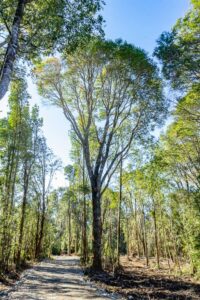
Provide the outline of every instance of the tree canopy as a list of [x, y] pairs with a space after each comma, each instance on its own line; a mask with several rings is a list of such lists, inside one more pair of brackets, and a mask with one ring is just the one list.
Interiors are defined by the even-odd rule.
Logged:
[[10, 0], [2, 0], [0, 4], [0, 30], [1, 28], [0, 45], [0, 99], [4, 96], [8, 89], [9, 85], [14, 69], [16, 70], [17, 61], [21, 59], [31, 61], [43, 55], [47, 55], [55, 51], [70, 51], [76, 48], [77, 44], [84, 44], [92, 34], [102, 34], [101, 23], [102, 25], [102, 18], [98, 13], [103, 4], [103, 0], [93, 0], [79, 1], [81, 0], [65, 1], [62, 0], [58, 1], [53, 0], [47, 1], [34, 1], [20, 0], [16, 1]]
[[167, 80], [170, 80], [173, 87], [178, 88], [184, 89], [191, 85], [199, 82], [200, 74], [199, 75], [200, 63], [200, 41], [199, 31], [200, 23], [200, 8], [199, 1], [194, 0], [192, 3], [193, 7], [184, 17], [178, 20], [176, 24], [173, 28], [171, 32], [164, 32], [160, 37], [156, 48], [154, 53], [157, 58], [162, 62], [162, 67], [163, 73]]

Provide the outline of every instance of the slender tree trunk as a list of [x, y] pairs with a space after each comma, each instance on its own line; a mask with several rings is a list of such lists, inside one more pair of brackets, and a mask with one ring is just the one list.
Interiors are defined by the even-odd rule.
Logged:
[[38, 254], [38, 247], [39, 237], [39, 233], [40, 217], [40, 204], [38, 204], [38, 210], [37, 221], [36, 230], [35, 245], [35, 258], [37, 258]]
[[143, 212], [142, 210], [143, 216], [143, 228], [144, 244], [144, 249], [146, 260], [146, 264], [148, 267], [149, 263], [149, 259], [148, 246], [147, 236], [146, 229], [145, 213], [144, 208], [144, 204], [143, 206]]
[[0, 73], [0, 100], [3, 98], [6, 93], [8, 89], [12, 74], [13, 70], [14, 63], [16, 59], [18, 48], [19, 35], [20, 31], [20, 27], [24, 12], [25, 6], [27, 1], [25, 0], [18, 0], [18, 2], [12, 26], [10, 38], [7, 48], [4, 61]]
[[82, 236], [83, 244], [83, 261], [86, 262], [87, 260], [87, 217], [86, 200], [85, 194], [84, 192], [83, 207], [83, 238]]
[[83, 227], [82, 238], [83, 256], [83, 262], [85, 263], [87, 260], [87, 206], [86, 202], [85, 187], [85, 168], [84, 155], [83, 158], [83, 172], [82, 176], [83, 194]]
[[36, 258], [39, 258], [41, 255], [42, 247], [42, 243], [44, 232], [44, 226], [45, 218], [45, 214], [46, 213], [42, 212], [41, 220], [40, 229], [38, 243], [37, 247]]
[[171, 268], [170, 261], [172, 261], [170, 252], [169, 248], [167, 244], [167, 239], [168, 241], [167, 236], [165, 231], [163, 231], [164, 235], [163, 234], [164, 238], [164, 241], [165, 255], [167, 259], [168, 263], [169, 272], [171, 273]]
[[155, 241], [156, 251], [157, 267], [160, 268], [160, 254], [158, 240], [157, 222], [156, 209], [154, 198], [152, 196], [153, 202], [153, 212], [154, 228]]
[[120, 237], [121, 231], [121, 210], [122, 194], [122, 172], [123, 162], [121, 157], [120, 166], [120, 177], [119, 182], [120, 180], [119, 185], [119, 193], [118, 210], [118, 217], [117, 234], [117, 266], [121, 265], [120, 264], [120, 239], [121, 235]]
[[25, 218], [26, 202], [26, 191], [23, 197], [22, 209], [21, 214], [20, 226], [20, 230], [18, 244], [18, 248], [16, 260], [16, 265], [19, 266], [20, 264], [21, 257], [22, 243], [23, 238], [24, 224]]
[[77, 225], [79, 224], [75, 225], [77, 226], [76, 230], [76, 234], [75, 247], [75, 254], [79, 253], [79, 248], [80, 234], [79, 233], [81, 228]]
[[112, 216], [111, 211], [110, 209], [109, 211], [110, 218], [109, 221], [109, 242], [108, 246], [110, 251], [109, 250], [110, 254], [109, 257], [110, 261], [112, 264], [113, 267], [113, 254], [114, 250], [113, 252], [112, 236], [112, 221], [111, 214]]
[[71, 200], [69, 195], [68, 206], [68, 255], [71, 255]]
[[93, 269], [98, 270], [98, 271], [102, 270], [102, 261], [101, 257], [102, 247], [102, 230], [101, 211], [101, 200], [100, 189], [96, 183], [92, 186], [92, 194], [93, 214]]
[[27, 169], [27, 166], [25, 166], [24, 173], [24, 186], [23, 197], [22, 206], [21, 215], [20, 226], [20, 230], [18, 244], [17, 258], [16, 261], [17, 266], [21, 265], [20, 264], [21, 256], [22, 244], [24, 232], [24, 228], [25, 216], [27, 201], [27, 196], [29, 180], [29, 173]]
[[127, 256], [129, 260], [130, 254], [130, 236], [129, 223], [129, 219], [127, 216], [126, 223], [127, 237]]
[[135, 197], [134, 205], [134, 209], [135, 223], [135, 228], [136, 236], [137, 246], [138, 256], [140, 259], [140, 246], [139, 233], [137, 215], [137, 201]]
[[44, 224], [45, 218], [44, 214], [42, 214], [41, 223], [40, 232], [38, 244], [38, 252], [37, 257], [39, 258], [41, 255], [42, 247], [42, 243], [44, 232]]
[[39, 258], [41, 256], [42, 248], [42, 243], [44, 232], [45, 215], [46, 211], [45, 196], [44, 192], [43, 194], [42, 199], [42, 209], [41, 220], [39, 234], [38, 239], [38, 243], [36, 249], [36, 258]]

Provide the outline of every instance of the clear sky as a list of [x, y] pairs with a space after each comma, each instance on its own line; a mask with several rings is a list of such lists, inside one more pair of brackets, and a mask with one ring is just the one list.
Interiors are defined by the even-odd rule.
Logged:
[[[182, 17], [189, 8], [189, 0], [105, 0], [106, 4], [102, 13], [106, 22], [105, 25], [105, 30], [106, 38], [113, 39], [121, 38], [146, 50], [151, 55], [156, 45], [156, 41], [162, 32], [170, 30], [178, 18]], [[64, 165], [70, 163], [69, 150], [70, 152], [70, 144], [68, 134], [69, 126], [62, 113], [59, 109], [52, 107], [44, 106], [40, 98], [37, 94], [36, 88], [29, 78], [29, 93], [32, 97], [31, 104], [37, 103], [40, 107], [40, 114], [44, 120], [44, 125], [43, 130], [46, 137], [49, 147], [53, 150], [56, 155], [62, 159]], [[53, 185], [58, 186], [64, 184], [64, 177], [62, 173], [58, 173]], [[7, 97], [0, 102], [0, 118], [5, 113], [7, 104]]]
[[106, 28], [105, 26], [106, 37], [113, 39], [121, 38], [138, 46], [145, 49], [150, 53], [152, 53], [155, 46], [155, 42], [163, 31], [169, 30], [175, 23], [178, 18], [183, 16], [189, 7], [189, 0], [106, 0], [106, 5], [103, 14], [106, 21]]

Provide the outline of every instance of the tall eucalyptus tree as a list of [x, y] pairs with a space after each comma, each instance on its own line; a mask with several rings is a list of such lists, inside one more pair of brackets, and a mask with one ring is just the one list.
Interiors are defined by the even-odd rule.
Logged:
[[[35, 70], [39, 91], [43, 97], [53, 104], [61, 107], [66, 118], [70, 123], [75, 134], [82, 146], [92, 191], [93, 215], [93, 267], [101, 270], [101, 238], [102, 234], [101, 213], [101, 198], [120, 162], [128, 153], [132, 143], [148, 133], [162, 118], [165, 111], [165, 102], [162, 92], [162, 85], [155, 65], [148, 57], [145, 52], [127, 43], [97, 40], [93, 40], [84, 48], [78, 48], [76, 52], [66, 56], [67, 68], [64, 63], [54, 58], [40, 64]], [[123, 132], [123, 147], [120, 147], [122, 141], [119, 132]]]

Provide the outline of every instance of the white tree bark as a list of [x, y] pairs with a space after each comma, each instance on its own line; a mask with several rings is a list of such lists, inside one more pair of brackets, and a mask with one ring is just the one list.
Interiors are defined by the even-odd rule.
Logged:
[[11, 79], [14, 63], [16, 59], [17, 55], [18, 47], [19, 35], [20, 31], [20, 27], [23, 16], [26, 3], [26, 0], [19, 0], [18, 3], [15, 14], [12, 26], [11, 33], [6, 52], [5, 57], [0, 73], [0, 100], [3, 98], [8, 90]]

